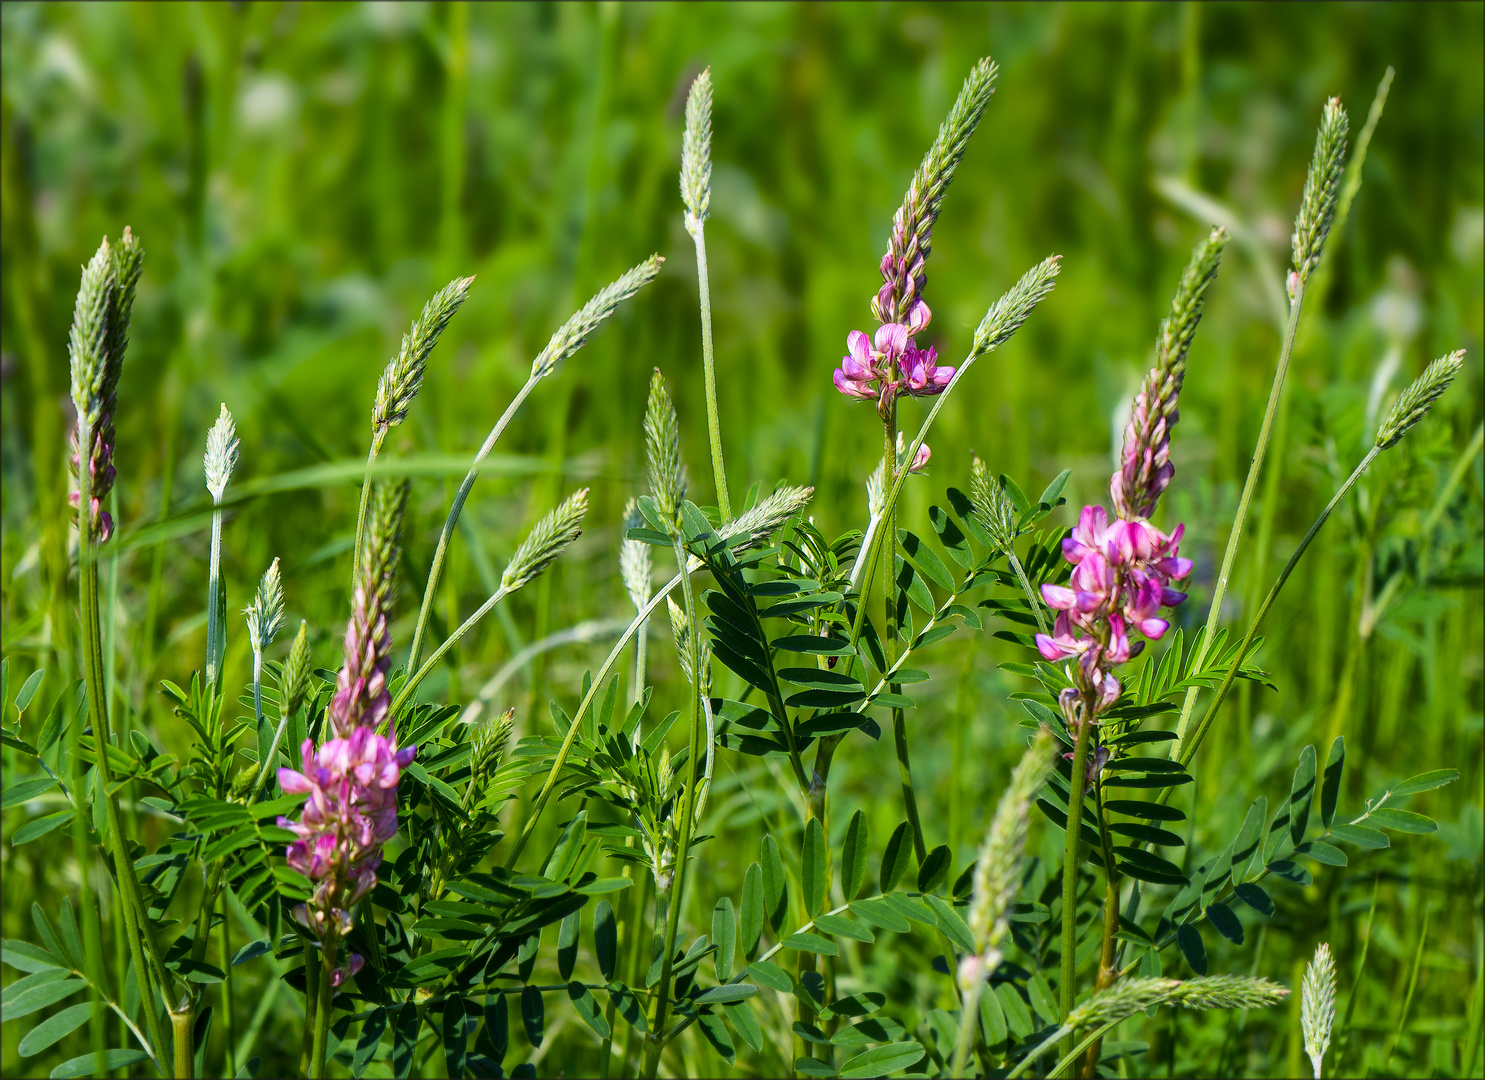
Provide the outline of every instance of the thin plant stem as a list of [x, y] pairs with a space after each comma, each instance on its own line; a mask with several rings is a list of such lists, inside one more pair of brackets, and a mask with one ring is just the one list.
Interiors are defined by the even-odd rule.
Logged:
[[417, 687], [437, 666], [442, 657], [486, 615], [497, 603], [508, 595], [511, 590], [501, 586], [442, 643], [429, 657], [427, 661], [410, 676], [392, 703], [388, 716], [396, 716], [415, 691]]
[[[1251, 622], [1243, 640], [1209, 707], [1187, 743], [1180, 750], [1178, 759], [1183, 766], [1192, 760], [1213, 723], [1217, 712], [1232, 686], [1262, 621], [1308, 547], [1332, 513], [1380, 452], [1379, 447], [1373, 446], [1311, 526], [1277, 578]], [[1169, 798], [1170, 788], [1162, 792], [1161, 802]]]
[[950, 1077], [964, 1077], [968, 1075], [965, 1068], [971, 1046], [975, 1043], [979, 1028], [979, 1004], [987, 980], [983, 976], [976, 979], [963, 1000], [958, 1033], [954, 1049], [950, 1071], [946, 1075]]
[[[885, 606], [885, 622], [884, 645], [889, 672], [895, 668], [897, 658], [898, 614], [900, 603], [895, 577], [896, 525], [895, 503], [890, 501], [884, 506], [881, 518], [882, 533], [887, 537], [889, 555], [883, 562], [883, 594]], [[912, 831], [915, 854], [920, 866], [926, 856], [926, 847], [913, 784], [905, 723], [904, 709], [894, 708], [892, 714], [894, 744], [905, 811]], [[896, 406], [894, 401], [884, 421], [883, 485], [888, 490], [897, 477], [896, 441]], [[898, 694], [901, 685], [892, 682], [887, 689], [889, 693]], [[908, 471], [905, 463], [902, 473]]]
[[[1119, 902], [1120, 886], [1104, 802], [1101, 778], [1096, 778], [1094, 784], [1095, 812], [1098, 822], [1100, 844], [1105, 867], [1105, 893], [1103, 934], [1100, 952], [1100, 961], [1095, 987], [1095, 993], [1108, 989], [1118, 977], [1115, 952], [1120, 919], [1120, 907]], [[1084, 1064], [1083, 1075], [1089, 1078], [1095, 1077], [1103, 1040], [1100, 1035], [1090, 1044]]]
[[[1221, 617], [1221, 610], [1244, 526], [1263, 465], [1283, 389], [1303, 304], [1305, 287], [1303, 280], [1296, 275], [1283, 341], [1264, 416], [1216, 582], [1204, 634], [1193, 665], [1195, 670], [1204, 662]], [[1192, 687], [1187, 692], [1177, 726], [1177, 736], [1172, 745], [1171, 757], [1185, 761], [1190, 722], [1200, 688]]]
[[223, 653], [220, 605], [221, 587], [220, 566], [223, 511], [220, 498], [214, 497], [209, 567], [207, 617], [206, 672], [207, 684], [215, 686], [220, 676], [219, 667]]
[[374, 432], [367, 459], [359, 503], [357, 522], [353, 548], [352, 571], [352, 589], [354, 593], [363, 548], [372, 481], [373, 467], [381, 449], [388, 429], [385, 425], [378, 424]]
[[410, 671], [416, 669], [433, 604], [441, 580], [450, 542], [470, 491], [479, 474], [481, 463], [489, 454], [511, 419], [542, 376], [535, 374], [530, 376], [491, 430], [473, 460], [470, 467], [455, 496], [439, 538], [427, 580], [407, 666]]
[[1060, 990], [1060, 1008], [1063, 1017], [1071, 1013], [1076, 1001], [1076, 969], [1078, 858], [1078, 845], [1081, 831], [1086, 769], [1093, 719], [1092, 710], [1086, 698], [1081, 707], [1082, 714], [1074, 746], [1069, 792], [1063, 868]]
[[172, 1023], [174, 1072], [175, 1080], [194, 1080], [194, 1055], [192, 1049], [192, 1038], [195, 1016], [193, 1007], [188, 1004], [186, 1008], [178, 1011], [172, 1009], [169, 1014]]
[[221, 900], [222, 923], [220, 929], [221, 968], [224, 975], [221, 985], [222, 1003], [222, 1016], [225, 1060], [224, 1075], [235, 1077], [233, 1012], [234, 1004], [228, 912], [228, 905], [224, 890]]
[[[112, 771], [107, 752], [111, 744], [99, 629], [97, 549], [91, 514], [91, 471], [85, 466], [78, 469], [79, 497], [79, 588], [81, 643], [89, 713], [92, 718], [96, 765], [105, 815], [106, 832], [118, 888], [120, 910], [140, 985], [142, 1001], [152, 1002], [152, 978], [158, 979], [162, 997], [166, 997], [168, 978], [147, 926], [147, 916], [134, 865], [127, 849], [116, 799], [111, 793]], [[143, 1010], [152, 1050], [157, 1060], [164, 1060], [165, 1037], [153, 1008]], [[84, 416], [79, 415], [78, 446], [91, 447], [93, 433]]]
[[674, 945], [684, 896], [684, 887], [699, 783], [696, 778], [702, 678], [698, 636], [698, 623], [690, 577], [686, 571], [688, 556], [679, 539], [673, 536], [672, 542], [680, 573], [683, 601], [689, 625], [689, 648], [692, 661], [692, 683], [689, 695], [689, 730], [688, 753], [684, 768], [690, 779], [681, 789], [678, 797], [682, 800], [679, 845], [667, 912], [660, 974], [651, 1027], [653, 1034], [646, 1042], [642, 1075], [648, 1080], [653, 1080], [656, 1074], [663, 1045], [659, 1038], [664, 1028], [673, 962]]
[[682, 571], [655, 594], [613, 647], [596, 674], [572, 721], [547, 777], [527, 817], [527, 821], [506, 859], [505, 869], [511, 868], [534, 831], [537, 823], [549, 800], [574, 743], [581, 724], [597, 693], [624, 649], [655, 609], [689, 573], [683, 564]]
[[708, 269], [703, 222], [697, 221], [693, 233], [696, 251], [702, 333], [703, 360], [710, 446], [718, 506], [723, 521], [731, 520], [732, 516], [727, 486], [720, 432], [720, 424], [715, 381], [714, 356]]
[[330, 1016], [332, 1011], [333, 989], [332, 980], [334, 960], [330, 950], [326, 949], [321, 952], [321, 966], [317, 990], [318, 999], [314, 1019], [311, 1064], [308, 1076], [312, 1078], [321, 1078], [325, 1076], [326, 1056]]
[[303, 968], [306, 977], [305, 998], [305, 1025], [303, 1030], [299, 1073], [307, 1077], [311, 1075], [310, 1070], [312, 1064], [319, 998], [319, 980], [321, 968], [315, 947], [307, 939], [303, 945]]
[[1044, 634], [1049, 634], [1050, 630], [1044, 610], [1042, 601], [1033, 588], [1017, 555], [1012, 544], [1006, 551], [1008, 561], [1027, 598], [1039, 629]]

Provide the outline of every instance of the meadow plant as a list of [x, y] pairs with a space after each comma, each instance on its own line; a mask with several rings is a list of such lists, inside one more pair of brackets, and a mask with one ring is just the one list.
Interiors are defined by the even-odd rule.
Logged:
[[[991, 100], [998, 69], [988, 58], [975, 64], [894, 214], [868, 330], [850, 329], [832, 383], [844, 398], [872, 402], [883, 433], [881, 460], [862, 463], [867, 495], [863, 526], [831, 537], [807, 513], [813, 489], [784, 483], [731, 504], [721, 439], [704, 226], [711, 208], [712, 73], [703, 70], [687, 94], [680, 169], [683, 221], [697, 252], [702, 364], [669, 380], [703, 381], [716, 507], [695, 504], [675, 398], [656, 367], [642, 416], [647, 488], [624, 506], [617, 573], [634, 613], [573, 706], [553, 700], [551, 732], [517, 711], [470, 723], [440, 677], [456, 644], [502, 602], [544, 574], [583, 533], [589, 489], [575, 491], [536, 522], [481, 605], [455, 626], [433, 612], [455, 531], [479, 469], [527, 396], [661, 271], [654, 255], [606, 286], [555, 332], [469, 465], [433, 546], [409, 642], [394, 641], [399, 577], [423, 557], [411, 482], [390, 480], [378, 459], [389, 430], [408, 418], [438, 341], [475, 282], [460, 276], [430, 299], [378, 381], [350, 560], [352, 588], [337, 670], [316, 669], [306, 620], [280, 663], [268, 654], [294, 603], [275, 557], [245, 613], [252, 663], [251, 716], [226, 718], [223, 534], [240, 444], [225, 404], [206, 438], [205, 470], [212, 511], [203, 674], [159, 689], [194, 735], [184, 761], [138, 728], [113, 737], [100, 641], [98, 552], [118, 527], [102, 506], [116, 477], [114, 417], [143, 250], [128, 229], [84, 266], [70, 341], [82, 679], [38, 732], [6, 727], [4, 742], [35, 761], [36, 774], [7, 784], [6, 805], [60, 788], [68, 822], [103, 852], [128, 966], [106, 978], [70, 907], [34, 911], [36, 940], [6, 943], [5, 961], [29, 974], [7, 990], [7, 1018], [41, 1012], [85, 989], [93, 1001], [39, 1017], [19, 1050], [34, 1055], [110, 1009], [132, 1044], [95, 1046], [51, 1075], [213, 1075], [211, 1016], [227, 1031], [226, 1072], [256, 1076], [260, 1057], [235, 1062], [233, 968], [264, 957], [304, 1023], [298, 1063], [303, 1074], [507, 1076], [514, 1004], [532, 1052], [578, 1024], [597, 1042], [599, 1075], [687, 1075], [701, 1046], [732, 1066], [745, 1054], [806, 1077], [1094, 1075], [1131, 1049], [1102, 1040], [1126, 1020], [1161, 1008], [1252, 1010], [1278, 1004], [1290, 991], [1262, 974], [1209, 974], [1203, 927], [1241, 946], [1246, 934], [1231, 901], [1273, 916], [1270, 875], [1307, 886], [1321, 867], [1432, 824], [1395, 803], [1458, 777], [1447, 768], [1393, 786], [1351, 817], [1339, 813], [1346, 745], [1336, 737], [1321, 771], [1313, 746], [1301, 749], [1289, 797], [1271, 816], [1260, 795], [1226, 845], [1173, 862], [1154, 851], [1189, 846], [1171, 801], [1236, 682], [1268, 682], [1255, 660], [1260, 623], [1318, 532], [1371, 464], [1418, 425], [1461, 368], [1461, 351], [1434, 362], [1395, 402], [1371, 443], [1230, 646], [1220, 609], [1269, 440], [1307, 286], [1321, 265], [1346, 173], [1347, 113], [1327, 101], [1295, 225], [1287, 329], [1245, 486], [1227, 540], [1206, 626], [1189, 638], [1171, 623], [1198, 569], [1182, 523], [1160, 524], [1190, 352], [1230, 234], [1219, 225], [1195, 247], [1156, 337], [1153, 364], [1133, 397], [1106, 505], [1085, 505], [1065, 528], [1064, 471], [1035, 500], [976, 456], [968, 495], [953, 488], [927, 513], [936, 543], [898, 526], [904, 484], [931, 484], [930, 463], [969, 456], [929, 430], [954, 393], [994, 395], [990, 372], [972, 373], [1051, 296], [1062, 263], [1051, 254], [993, 301], [953, 365], [938, 362], [952, 329], [929, 344], [928, 262], [947, 191]], [[1025, 661], [1001, 666], [1020, 681], [1028, 738], [970, 866], [954, 876], [952, 847], [924, 813], [911, 756], [923, 651], [957, 634], [983, 633], [991, 619]], [[733, 754], [764, 760], [797, 827], [769, 827], [735, 897], [717, 894], [710, 866], [730, 827], [714, 793]], [[902, 821], [874, 857], [864, 813], [831, 821], [832, 763], [878, 752], [890, 718]], [[1318, 1078], [1335, 1019], [1335, 965], [1323, 944], [1303, 982], [1303, 1042]], [[648, 628], [663, 600], [684, 692], [662, 709], [647, 669]], [[888, 1001], [895, 949], [938, 956], [916, 1002]], [[118, 795], [128, 785], [175, 830], [152, 850], [120, 813]], [[1054, 865], [1026, 854], [1035, 809], [1060, 856]], [[228, 907], [253, 940], [230, 949]], [[903, 407], [925, 408], [911, 439]]]

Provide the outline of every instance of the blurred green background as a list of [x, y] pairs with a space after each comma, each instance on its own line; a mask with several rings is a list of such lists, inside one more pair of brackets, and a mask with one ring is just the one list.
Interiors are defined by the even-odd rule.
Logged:
[[[1195, 842], [1218, 843], [1257, 793], [1282, 798], [1299, 747], [1346, 734], [1355, 784], [1346, 806], [1425, 768], [1459, 767], [1464, 780], [1418, 802], [1443, 828], [1285, 891], [1271, 927], [1239, 949], [1213, 940], [1214, 968], [1289, 977], [1320, 939], [1337, 949], [1345, 999], [1375, 879], [1378, 917], [1355, 1011], [1356, 1069], [1459, 1076], [1481, 978], [1482, 627], [1480, 451], [1485, 142], [1482, 4], [1195, 5], [5, 4], [3, 8], [3, 649], [18, 669], [68, 666], [53, 611], [65, 610], [66, 335], [80, 267], [103, 236], [131, 226], [148, 252], [120, 394], [112, 597], [116, 703], [179, 752], [186, 732], [151, 688], [160, 677], [184, 682], [202, 654], [207, 533], [200, 453], [220, 401], [234, 412], [244, 445], [223, 559], [234, 612], [272, 557], [282, 558], [290, 619], [309, 619], [321, 665], [335, 664], [372, 391], [382, 366], [426, 298], [454, 275], [477, 274], [471, 297], [438, 346], [422, 393], [389, 447], [416, 477], [408, 568], [424, 571], [454, 483], [551, 332], [596, 289], [653, 251], [667, 257], [662, 275], [529, 401], [475, 490], [447, 575], [439, 618], [460, 619], [480, 602], [526, 527], [576, 485], [595, 492], [585, 536], [552, 573], [464, 642], [430, 691], [465, 701], [518, 649], [559, 629], [628, 610], [615, 571], [621, 507], [641, 487], [640, 423], [649, 368], [661, 368], [677, 397], [697, 501], [710, 502], [693, 251], [677, 193], [682, 105], [691, 77], [710, 64], [715, 85], [710, 257], [723, 437], [735, 500], [752, 481], [815, 484], [814, 520], [830, 534], [865, 524], [864, 480], [880, 452], [875, 416], [829, 384], [850, 329], [865, 329], [892, 212], [971, 62], [988, 53], [1000, 64], [999, 89], [950, 191], [928, 267], [933, 343], [952, 364], [987, 305], [1039, 258], [1063, 255], [1059, 286], [1012, 343], [980, 366], [937, 421], [930, 475], [909, 485], [903, 525], [921, 531], [946, 486], [966, 487], [971, 449], [1031, 492], [1070, 467], [1070, 502], [1102, 501], [1125, 414], [1188, 250], [1215, 220], [1237, 232], [1191, 357], [1165, 524], [1184, 519], [1198, 578], [1180, 620], [1199, 625], [1265, 402], [1279, 343], [1289, 233], [1323, 100], [1339, 94], [1358, 133], [1386, 68], [1397, 71], [1348, 220], [1330, 242], [1323, 295], [1309, 303], [1278, 431], [1228, 604], [1237, 625], [1362, 451], [1396, 390], [1448, 349], [1469, 349], [1460, 383], [1332, 521], [1270, 618], [1263, 660], [1281, 690], [1242, 693], [1197, 762]], [[939, 651], [911, 736], [930, 838], [969, 856], [1022, 740], [1002, 645], [980, 635]], [[1136, 1070], [1297, 1075], [1297, 1019], [1275, 1014], [1192, 1022], [1189, 1039], [1154, 1029]], [[792, 810], [751, 758], [711, 813], [741, 839], [707, 849], [718, 893], [733, 887], [756, 848], [759, 815], [785, 830]], [[865, 804], [880, 837], [900, 818], [890, 750], [859, 740], [837, 759], [833, 821]], [[548, 652], [498, 692], [524, 732], [545, 730], [547, 697], [569, 698], [604, 643]], [[5, 845], [4, 935], [26, 936], [30, 894], [56, 896], [77, 868], [39, 866], [42, 850]], [[5, 1026], [3, 1071], [43, 1075], [51, 1062], [18, 1059]], [[246, 635], [229, 637], [228, 681], [248, 676]], [[936, 993], [928, 977], [894, 973], [907, 1000]], [[651, 651], [662, 696], [676, 669], [668, 645]], [[406, 649], [416, 602], [405, 598], [393, 636]], [[576, 1043], [539, 1066], [584, 1068]]]

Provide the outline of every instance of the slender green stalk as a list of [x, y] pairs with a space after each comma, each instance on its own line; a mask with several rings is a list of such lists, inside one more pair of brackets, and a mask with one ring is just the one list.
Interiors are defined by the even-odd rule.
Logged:
[[[1192, 667], [1199, 668], [1204, 661], [1221, 617], [1221, 610], [1243, 529], [1262, 468], [1284, 384], [1302, 308], [1305, 288], [1303, 280], [1295, 275], [1283, 342], [1262, 423], [1216, 582], [1203, 638]], [[1185, 761], [1190, 759], [1186, 753], [1190, 723], [1199, 689], [1193, 686], [1187, 692], [1177, 726], [1177, 736], [1172, 745], [1171, 757]]]
[[[896, 523], [895, 501], [889, 500], [884, 507], [881, 519], [881, 534], [888, 538], [888, 555], [883, 564], [883, 593], [885, 608], [885, 623], [884, 644], [889, 671], [896, 667], [897, 653], [899, 597], [895, 579]], [[892, 714], [894, 744], [905, 811], [912, 830], [915, 853], [920, 866], [926, 856], [926, 847], [912, 778], [905, 722], [904, 710], [894, 707]], [[892, 490], [897, 476], [897, 439], [896, 408], [894, 402], [884, 420], [883, 490]], [[900, 693], [900, 684], [893, 683], [888, 686], [888, 693]], [[901, 471], [904, 476], [913, 457], [907, 457]]]
[[1038, 625], [1039, 630], [1046, 635], [1050, 633], [1042, 600], [1033, 588], [1013, 547], [1009, 547], [1006, 552], [1008, 561], [1027, 598]]
[[1063, 1016], [1070, 1015], [1076, 1001], [1076, 946], [1077, 938], [1078, 846], [1082, 825], [1086, 768], [1093, 723], [1092, 709], [1085, 702], [1082, 707], [1082, 715], [1074, 746], [1070, 781], [1063, 869], [1060, 992], [1060, 1009]]
[[663, 1044], [659, 1038], [664, 1028], [679, 917], [684, 901], [684, 888], [698, 787], [696, 776], [700, 722], [700, 697], [703, 678], [698, 638], [698, 621], [690, 578], [686, 571], [688, 556], [679, 539], [673, 536], [673, 548], [680, 572], [683, 601], [687, 616], [692, 662], [692, 684], [689, 695], [689, 749], [684, 768], [690, 780], [680, 789], [681, 807], [680, 840], [666, 918], [660, 977], [657, 987], [651, 1036], [646, 1040], [642, 1077], [653, 1080], [657, 1072]]
[[[80, 624], [86, 690], [93, 727], [96, 763], [104, 808], [107, 837], [119, 890], [119, 906], [141, 990], [142, 1001], [151, 1002], [152, 978], [159, 979], [162, 996], [166, 996], [167, 976], [146, 924], [147, 915], [133, 862], [129, 856], [116, 800], [110, 793], [113, 776], [106, 749], [111, 745], [100, 637], [97, 547], [91, 514], [86, 511], [91, 504], [91, 475], [86, 463], [78, 471], [79, 497], [79, 572]], [[165, 1037], [153, 1008], [144, 1008], [144, 1018], [153, 1054], [163, 1062]], [[78, 446], [86, 448], [92, 446], [92, 432], [84, 413], [78, 415]]]
[[527, 821], [506, 859], [505, 869], [511, 868], [532, 834], [554, 790], [583, 720], [599, 690], [628, 642], [644, 624], [655, 609], [688, 574], [688, 570], [683, 566], [682, 572], [661, 588], [638, 615], [614, 646], [594, 677], [589, 689], [572, 721], [547, 777], [528, 816]]
[[[1231, 688], [1263, 619], [1310, 544], [1335, 508], [1347, 494], [1378, 454], [1382, 448], [1373, 446], [1312, 525], [1293, 553], [1255, 614], [1235, 657], [1206, 712], [1189, 739], [1180, 747], [1178, 759], [1184, 766], [1191, 761], [1214, 721], [1217, 712]], [[1162, 802], [1169, 797], [1170, 788], [1162, 792]]]
[[332, 978], [334, 967], [332, 951], [327, 949], [322, 953], [317, 992], [318, 999], [315, 1012], [309, 1078], [321, 1078], [325, 1076], [326, 1056], [333, 996]]
[[305, 998], [305, 1024], [302, 1037], [299, 1073], [308, 1078], [312, 1066], [319, 1000], [319, 985], [322, 968], [315, 948], [307, 939], [303, 946], [303, 969], [306, 977]]
[[378, 424], [375, 429], [368, 455], [359, 504], [352, 563], [352, 588], [354, 592], [363, 549], [372, 482], [373, 467], [381, 449], [388, 429], [385, 425]]
[[703, 223], [697, 222], [693, 233], [696, 248], [702, 331], [702, 345], [710, 446], [718, 506], [723, 521], [732, 519], [720, 433], [720, 424], [715, 381], [713, 339], [707, 258]]
[[474, 458], [455, 496], [440, 535], [426, 583], [407, 666], [410, 671], [416, 669], [433, 604], [442, 576], [449, 544], [471, 489], [478, 477], [481, 463], [490, 453], [517, 410], [546, 372], [534, 372], [513, 399], [490, 432]]
[[188, 1004], [184, 1009], [178, 1011], [172, 1009], [169, 1014], [172, 1023], [174, 1072], [175, 1080], [194, 1080], [194, 1055], [192, 1051], [192, 1039], [195, 1015], [193, 1006]]
[[950, 1070], [946, 1075], [950, 1077], [964, 1077], [968, 1075], [965, 1068], [971, 1046], [976, 1042], [980, 1027], [979, 1014], [979, 1004], [987, 981], [983, 978], [976, 978], [963, 1000], [958, 1033], [954, 1049]]
[[389, 715], [396, 716], [421, 683], [437, 666], [442, 657], [498, 603], [513, 591], [501, 586], [440, 645], [406, 682], [392, 703]]
[[224, 1075], [233, 1077], [237, 1075], [234, 1059], [234, 1033], [233, 1018], [234, 1000], [231, 962], [232, 956], [228, 921], [227, 900], [224, 891], [221, 901], [222, 923], [220, 929], [221, 970], [225, 973], [221, 984], [222, 1002], [222, 1016], [225, 1060], [224, 1065]]
[[[1115, 953], [1120, 916], [1120, 881], [1112, 848], [1112, 838], [1108, 827], [1101, 778], [1096, 778], [1094, 783], [1095, 813], [1098, 821], [1100, 844], [1105, 867], [1104, 923], [1095, 993], [1099, 993], [1111, 987], [1118, 976]], [[1083, 1068], [1083, 1076], [1090, 1078], [1095, 1077], [1103, 1040], [1098, 1035], [1089, 1046]]]
[[220, 677], [219, 668], [224, 651], [222, 639], [223, 633], [220, 608], [222, 587], [220, 571], [223, 514], [220, 497], [215, 497], [212, 518], [207, 607], [206, 680], [209, 685], [216, 685]]

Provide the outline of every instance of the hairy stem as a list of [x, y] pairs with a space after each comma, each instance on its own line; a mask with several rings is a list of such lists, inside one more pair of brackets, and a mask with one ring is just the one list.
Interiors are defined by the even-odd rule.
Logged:
[[[895, 578], [896, 526], [895, 502], [890, 501], [884, 507], [881, 519], [882, 532], [887, 539], [887, 556], [883, 562], [883, 592], [885, 607], [885, 628], [883, 644], [889, 671], [895, 668], [897, 659], [898, 615], [900, 600]], [[905, 811], [911, 828], [917, 862], [921, 865], [927, 853], [912, 779], [904, 713], [901, 708], [893, 708], [892, 713], [894, 744]], [[884, 422], [883, 490], [892, 490], [896, 476], [896, 409], [894, 404]], [[890, 683], [887, 692], [895, 694], [900, 691], [900, 684]]]
[[1076, 969], [1078, 858], [1078, 846], [1082, 824], [1086, 767], [1092, 728], [1092, 710], [1086, 699], [1081, 706], [1082, 713], [1074, 747], [1070, 780], [1063, 870], [1060, 999], [1061, 1015], [1066, 1016], [1071, 1012], [1076, 1002]]
[[[1204, 634], [1194, 662], [1195, 670], [1204, 662], [1220, 620], [1222, 606], [1246, 519], [1263, 465], [1284, 385], [1304, 299], [1304, 283], [1296, 277], [1297, 284], [1293, 292], [1281, 350], [1260, 430], [1217, 578]], [[1192, 686], [1187, 692], [1177, 726], [1177, 736], [1172, 745], [1171, 757], [1189, 761], [1187, 753], [1188, 730], [1200, 688]]]
[[[104, 804], [107, 845], [114, 864], [120, 910], [143, 1001], [152, 1002], [153, 983], [157, 979], [162, 997], [168, 1001], [168, 977], [148, 930], [147, 915], [133, 862], [129, 855], [116, 799], [111, 793], [112, 773], [107, 751], [111, 743], [100, 638], [97, 551], [91, 512], [91, 476], [86, 460], [78, 470], [79, 494], [79, 580], [80, 624], [85, 683], [92, 726], [100, 788], [99, 796]], [[144, 1008], [144, 1018], [154, 1058], [163, 1062], [166, 1044], [164, 1034], [153, 1008]], [[92, 431], [84, 418], [79, 416], [78, 445], [84, 448], [92, 446]]]
[[542, 375], [532, 375], [513, 399], [490, 432], [474, 458], [468, 471], [455, 496], [438, 541], [425, 588], [407, 666], [408, 670], [416, 669], [433, 604], [441, 580], [448, 547], [470, 491], [479, 474], [480, 465], [489, 454], [513, 416], [540, 379]]
[[660, 977], [658, 984], [651, 1038], [647, 1039], [642, 1074], [648, 1080], [654, 1080], [663, 1046], [658, 1037], [664, 1028], [679, 917], [684, 897], [684, 884], [693, 829], [693, 817], [699, 785], [696, 775], [700, 721], [700, 697], [702, 682], [698, 636], [698, 623], [692, 587], [686, 569], [688, 556], [679, 539], [673, 537], [673, 547], [680, 572], [683, 601], [689, 625], [689, 648], [692, 659], [692, 683], [689, 695], [689, 731], [688, 754], [683, 768], [690, 780], [682, 786], [678, 796], [682, 801], [679, 848], [670, 891], [670, 900], [666, 918]]
[[172, 1026], [173, 1040], [174, 1077], [178, 1080], [194, 1080], [193, 1032], [195, 1017], [194, 1005], [188, 1002], [185, 1007], [179, 1011], [171, 1009], [169, 1013]]
[[1037, 622], [1039, 630], [1044, 634], [1049, 634], [1050, 630], [1046, 617], [1041, 599], [1033, 588], [1013, 547], [1006, 551], [1008, 561], [1020, 584], [1027, 598]]
[[206, 680], [209, 685], [216, 685], [220, 677], [219, 668], [224, 651], [223, 634], [220, 609], [222, 585], [220, 567], [223, 512], [220, 503], [220, 499], [216, 497], [213, 512], [209, 564], [206, 659]]
[[[1100, 844], [1105, 866], [1105, 892], [1103, 933], [1095, 993], [1108, 989], [1118, 977], [1116, 962], [1116, 945], [1120, 919], [1119, 891], [1120, 887], [1104, 803], [1101, 779], [1094, 781], [1095, 813], [1098, 820]], [[1099, 1034], [1090, 1045], [1083, 1067], [1083, 1076], [1090, 1079], [1096, 1076], [1097, 1065], [1100, 1059], [1102, 1038]]]
[[698, 221], [693, 233], [697, 258], [704, 372], [711, 455], [719, 511], [724, 522], [732, 519], [720, 433], [720, 425], [715, 382], [714, 359], [708, 268], [703, 224]]
[[237, 1075], [234, 1059], [233, 995], [231, 961], [232, 957], [228, 922], [227, 901], [224, 891], [221, 902], [222, 923], [220, 929], [221, 966], [224, 976], [221, 986], [222, 1002], [222, 1016], [225, 1060], [224, 1075], [233, 1077]]
[[305, 1024], [302, 1035], [299, 1073], [307, 1077], [311, 1075], [310, 1070], [313, 1059], [314, 1039], [317, 1023], [321, 966], [316, 949], [307, 939], [303, 945], [303, 969], [306, 977], [305, 998]]
[[323, 949], [321, 955], [321, 967], [317, 990], [318, 1001], [315, 1009], [310, 1068], [308, 1076], [312, 1078], [321, 1078], [325, 1076], [326, 1055], [333, 995], [332, 977], [334, 968], [333, 949]]

